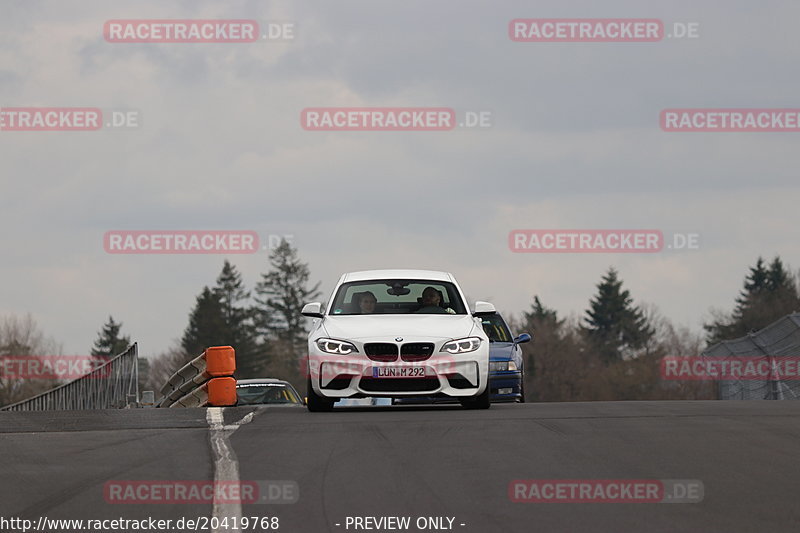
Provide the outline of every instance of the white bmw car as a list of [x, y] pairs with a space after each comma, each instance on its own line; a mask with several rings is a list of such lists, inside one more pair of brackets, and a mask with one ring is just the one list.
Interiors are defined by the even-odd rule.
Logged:
[[489, 342], [479, 317], [495, 313], [494, 305], [484, 302], [476, 302], [474, 311], [469, 312], [463, 292], [450, 273], [419, 270], [377, 270], [345, 274], [339, 280], [327, 304], [317, 302], [305, 304], [301, 314], [315, 319], [309, 335], [307, 369], [308, 375], [307, 406], [310, 411], [328, 411], [338, 399], [366, 397], [450, 396], [459, 399], [464, 407], [481, 409], [490, 407], [488, 382], [489, 362]]

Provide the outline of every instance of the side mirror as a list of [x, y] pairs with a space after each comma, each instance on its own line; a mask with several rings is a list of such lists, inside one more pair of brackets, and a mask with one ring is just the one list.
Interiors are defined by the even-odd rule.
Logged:
[[304, 316], [314, 318], [322, 318], [323, 316], [321, 309], [321, 303], [317, 302], [312, 302], [305, 305], [300, 313]]
[[496, 310], [493, 304], [486, 302], [480, 301], [476, 301], [474, 310], [472, 315], [477, 317], [495, 314]]
[[531, 335], [527, 333], [523, 333], [513, 339], [513, 343], [516, 344], [520, 344], [529, 342], [533, 339]]

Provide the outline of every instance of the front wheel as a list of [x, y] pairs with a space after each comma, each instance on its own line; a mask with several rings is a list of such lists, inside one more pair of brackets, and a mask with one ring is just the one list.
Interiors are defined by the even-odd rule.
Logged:
[[313, 412], [324, 412], [331, 411], [333, 408], [334, 400], [320, 396], [314, 391], [310, 376], [307, 380], [307, 396], [306, 403], [308, 411]]
[[490, 406], [490, 388], [488, 383], [483, 393], [474, 397], [460, 399], [461, 405], [466, 409], [488, 409]]

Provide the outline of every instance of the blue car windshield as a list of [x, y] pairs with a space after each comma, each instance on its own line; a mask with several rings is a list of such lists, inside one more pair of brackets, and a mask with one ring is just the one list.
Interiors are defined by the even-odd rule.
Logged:
[[482, 322], [483, 329], [489, 338], [490, 342], [513, 342], [512, 336], [504, 320], [500, 314], [494, 314], [483, 317]]

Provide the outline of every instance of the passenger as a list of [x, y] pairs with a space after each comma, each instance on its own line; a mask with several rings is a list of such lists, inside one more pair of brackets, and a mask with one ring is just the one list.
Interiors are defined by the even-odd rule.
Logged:
[[374, 294], [370, 291], [366, 291], [359, 294], [358, 304], [361, 314], [371, 314], [375, 313], [375, 308], [377, 300]]
[[451, 310], [442, 308], [442, 304], [441, 293], [432, 286], [428, 286], [423, 291], [421, 301], [421, 307], [414, 313], [435, 314], [442, 314], [455, 313]]

